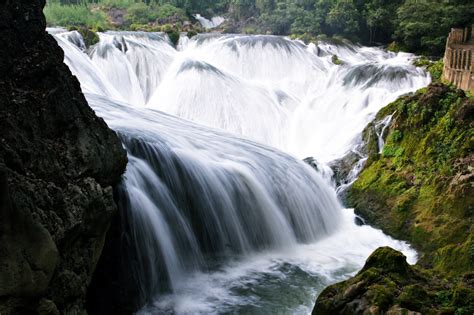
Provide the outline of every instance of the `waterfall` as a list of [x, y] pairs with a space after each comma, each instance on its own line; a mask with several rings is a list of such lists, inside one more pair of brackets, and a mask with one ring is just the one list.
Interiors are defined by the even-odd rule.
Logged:
[[[424, 71], [411, 65], [412, 55], [388, 53], [376, 48], [324, 43], [308, 45], [279, 36], [199, 35], [190, 39], [182, 37], [177, 50], [171, 46], [166, 35], [157, 33], [119, 32], [100, 33], [100, 42], [87, 50], [78, 32], [51, 31], [65, 52], [65, 62], [77, 77], [90, 105], [118, 134], [128, 154], [129, 163], [118, 192], [119, 208], [126, 218], [128, 238], [133, 245], [130, 266], [146, 306], [141, 312], [211, 313], [264, 310], [271, 313], [280, 310], [282, 300], [277, 296], [272, 300], [266, 292], [273, 288], [267, 284], [287, 278], [303, 287], [302, 292], [285, 292], [294, 299], [285, 302], [288, 312], [308, 312], [316, 292], [329, 283], [342, 279], [360, 268], [368, 254], [378, 246], [387, 245], [403, 250], [412, 263], [417, 257], [407, 244], [392, 239], [368, 226], [355, 226], [353, 212], [342, 207], [328, 178], [332, 174], [328, 163], [357, 147], [362, 130], [380, 108], [401, 94], [415, 90], [430, 82]], [[309, 155], [316, 158], [319, 172], [301, 160]], [[344, 65], [334, 65], [330, 59], [336, 53]]]
[[196, 20], [198, 20], [202, 27], [203, 27], [207, 29], [212, 29], [217, 27], [222, 24], [225, 20], [224, 18], [219, 16], [213, 17], [212, 16], [211, 20], [207, 19], [199, 14], [195, 14], [194, 16]]
[[381, 120], [375, 123], [374, 128], [376, 132], [377, 138], [377, 144], [379, 149], [379, 153], [380, 155], [383, 151], [383, 147], [385, 143], [384, 140], [385, 132], [386, 128], [390, 125], [392, 118], [395, 113], [392, 113]]

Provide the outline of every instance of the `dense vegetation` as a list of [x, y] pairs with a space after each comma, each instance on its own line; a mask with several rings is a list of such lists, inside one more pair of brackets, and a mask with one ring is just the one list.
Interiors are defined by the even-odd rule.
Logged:
[[124, 24], [117, 26], [122, 28], [160, 30], [149, 26], [171, 24], [176, 30], [181, 30], [188, 20], [193, 20], [192, 15], [198, 13], [208, 17], [216, 15], [225, 15], [228, 21], [223, 26], [223, 31], [231, 32], [264, 33], [280, 35], [292, 35], [305, 39], [310, 39], [317, 35], [340, 36], [367, 44], [388, 43], [395, 41], [400, 49], [431, 55], [442, 55], [446, 37], [451, 27], [458, 26], [466, 26], [474, 23], [474, 3], [470, 0], [219, 0], [215, 1], [205, 0], [201, 1], [189, 0], [49, 0], [45, 12], [49, 25], [73, 26], [81, 24], [91, 28], [117, 27], [110, 19], [110, 9], [121, 9], [126, 11]]

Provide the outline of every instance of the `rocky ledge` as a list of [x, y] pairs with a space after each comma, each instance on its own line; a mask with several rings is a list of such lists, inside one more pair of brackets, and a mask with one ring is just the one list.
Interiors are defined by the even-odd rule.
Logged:
[[105, 236], [112, 217], [116, 210], [111, 186], [118, 182], [127, 162], [126, 155], [117, 136], [89, 107], [81, 91], [79, 83], [63, 62], [63, 53], [53, 38], [45, 32], [46, 23], [42, 12], [45, 0], [7, 0], [0, 3], [0, 92], [0, 314], [38, 313], [43, 314], [84, 314], [85, 295], [91, 276], [102, 250]]

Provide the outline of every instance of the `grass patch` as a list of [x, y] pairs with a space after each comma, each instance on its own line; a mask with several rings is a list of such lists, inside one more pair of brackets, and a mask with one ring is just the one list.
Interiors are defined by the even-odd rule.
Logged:
[[100, 29], [100, 28], [105, 29], [109, 27], [106, 14], [100, 10], [94, 11], [86, 4], [63, 5], [58, 2], [48, 2], [44, 9], [44, 12], [48, 26], [53, 26], [76, 27], [85, 26], [89, 28]]

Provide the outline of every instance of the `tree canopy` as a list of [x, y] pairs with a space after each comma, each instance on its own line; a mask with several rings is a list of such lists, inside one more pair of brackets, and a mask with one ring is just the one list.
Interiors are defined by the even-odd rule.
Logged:
[[[232, 31], [245, 31], [246, 28], [259, 33], [268, 33], [278, 35], [316, 35], [340, 36], [367, 44], [385, 44], [395, 41], [405, 50], [432, 55], [439, 55], [443, 52], [446, 37], [451, 27], [468, 26], [474, 24], [474, 1], [470, 0], [214, 0], [48, 0], [68, 4], [96, 3], [129, 8], [136, 16], [137, 23], [143, 23], [156, 16], [174, 15], [186, 19], [197, 13], [209, 17], [216, 15], [225, 15], [233, 26]], [[144, 6], [159, 8], [159, 13], [151, 14]]]

